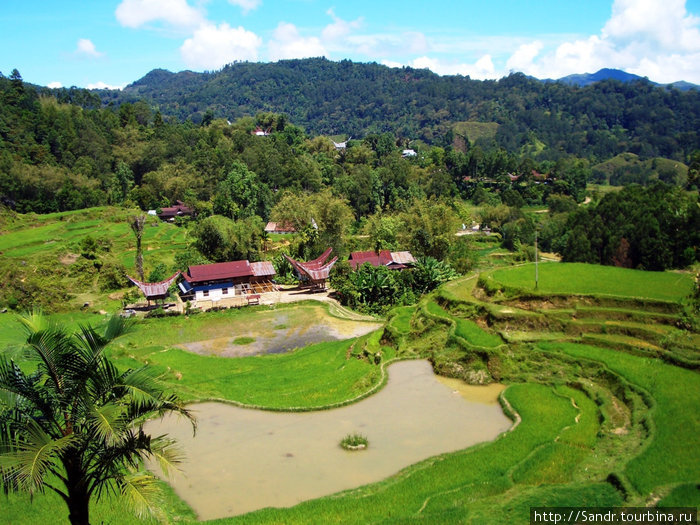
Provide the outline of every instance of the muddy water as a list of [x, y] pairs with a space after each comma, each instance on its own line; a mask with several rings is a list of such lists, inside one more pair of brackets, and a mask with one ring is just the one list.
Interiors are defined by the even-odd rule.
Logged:
[[[253, 330], [238, 326], [224, 336], [178, 345], [185, 350], [203, 355], [218, 355], [224, 357], [239, 357], [268, 354], [285, 353], [297, 348], [301, 348], [315, 343], [345, 339], [362, 336], [381, 327], [379, 323], [358, 322], [335, 318], [326, 316], [324, 311], [318, 308], [319, 317], [312, 323], [301, 323], [297, 320], [290, 321], [287, 314], [279, 314], [269, 319], [268, 325], [262, 331], [257, 327]], [[253, 342], [243, 345], [232, 343], [237, 337], [253, 337]], [[293, 326], [287, 327], [286, 322], [291, 322]], [[310, 307], [307, 311], [314, 312]]]
[[[245, 409], [217, 403], [205, 403], [192, 406], [199, 421], [197, 436], [193, 440], [188, 423], [173, 417], [150, 424], [148, 430], [155, 434], [166, 432], [179, 440], [188, 457], [181, 470], [170, 482], [178, 494], [192, 506], [202, 520], [231, 516], [270, 506], [283, 507], [383, 479], [416, 462], [441, 453], [463, 449], [481, 441], [491, 440], [512, 426], [497, 404], [469, 401], [454, 393], [454, 389], [439, 382], [426, 361], [408, 361], [390, 365], [388, 385], [377, 394], [354, 405], [333, 410], [310, 413], [278, 413]], [[369, 439], [369, 449], [348, 453], [338, 445], [344, 435], [358, 431]]]
[[458, 394], [468, 401], [490, 404], [497, 404], [499, 395], [506, 387], [506, 385], [495, 383], [484, 385], [473, 385], [467, 384], [458, 379], [436, 376], [439, 382], [447, 386], [452, 390], [453, 394]]

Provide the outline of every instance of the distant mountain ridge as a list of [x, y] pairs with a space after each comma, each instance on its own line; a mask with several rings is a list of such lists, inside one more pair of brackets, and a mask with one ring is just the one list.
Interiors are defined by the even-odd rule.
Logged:
[[230, 64], [218, 71], [198, 73], [186, 70], [176, 73], [157, 68], [120, 91], [98, 90], [103, 105], [145, 102], [163, 116], [199, 124], [203, 119], [222, 118], [231, 121], [264, 113], [284, 114], [293, 123], [312, 135], [326, 135], [344, 139], [388, 132], [405, 141], [419, 139], [430, 144], [449, 145], [464, 126], [459, 123], [482, 123], [489, 126], [489, 135], [470, 139], [485, 147], [495, 146], [529, 155], [556, 158], [563, 154], [608, 158], [627, 150], [648, 158], [658, 156], [682, 160], [694, 149], [700, 148], [700, 89], [679, 90], [655, 85], [646, 79], [617, 70], [604, 69], [593, 74], [575, 75], [554, 81], [533, 79], [521, 73], [514, 73], [498, 80], [476, 80], [460, 75], [440, 76], [427, 69], [393, 68], [378, 64], [310, 58], [266, 63], [243, 62]]
[[660, 84], [650, 81], [647, 77], [643, 77], [617, 69], [604, 68], [594, 73], [573, 74], [557, 79], [543, 79], [542, 82], [560, 82], [569, 85], [583, 87], [605, 80], [616, 80], [625, 83], [637, 81], [645, 81], [657, 86], [671, 86], [681, 90], [698, 89], [700, 86], [684, 81], [678, 81], [668, 84]]

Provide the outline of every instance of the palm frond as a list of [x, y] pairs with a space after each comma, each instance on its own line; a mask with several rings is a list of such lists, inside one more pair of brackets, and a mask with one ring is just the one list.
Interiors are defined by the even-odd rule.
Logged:
[[30, 312], [26, 312], [18, 316], [18, 320], [22, 325], [27, 335], [49, 328], [52, 324], [47, 316], [45, 316], [40, 309], [34, 309]]
[[124, 407], [118, 404], [111, 403], [98, 407], [93, 407], [88, 416], [92, 435], [109, 447], [119, 444], [123, 439], [123, 432], [127, 423]]
[[162, 390], [160, 382], [148, 367], [141, 367], [141, 368], [126, 371], [117, 381], [115, 387], [124, 391], [124, 393], [130, 397], [133, 404], [139, 410], [144, 408], [151, 409], [157, 408], [160, 403]]
[[178, 464], [182, 463], [185, 457], [182, 449], [177, 446], [177, 442], [172, 438], [162, 435], [151, 440], [151, 448], [150, 452], [153, 458], [157, 460], [162, 472], [168, 477], [175, 471], [179, 472]]
[[71, 351], [71, 343], [70, 338], [64, 331], [55, 328], [51, 329], [41, 330], [30, 334], [27, 339], [27, 344], [34, 355], [34, 357], [39, 359], [40, 366], [45, 373], [50, 377], [54, 389], [58, 392], [63, 392], [64, 386], [64, 376], [65, 368], [74, 357]]
[[58, 465], [59, 456], [73, 446], [76, 436], [72, 435], [65, 436], [55, 440], [49, 435], [35, 421], [29, 421], [22, 440], [15, 443], [14, 450], [0, 455], [0, 468], [3, 472], [3, 478], [16, 485], [19, 489], [34, 493], [42, 490], [46, 474]]
[[130, 329], [131, 325], [130, 321], [114, 314], [108, 321], [103, 334], [98, 333], [97, 329], [89, 325], [81, 325], [79, 332], [75, 336], [86, 357], [90, 356], [91, 360], [99, 359], [106, 345], [116, 338], [124, 334]]
[[111, 341], [129, 332], [133, 329], [133, 321], [118, 315], [112, 315], [107, 322], [104, 331], [103, 336], [107, 341]]
[[19, 410], [23, 410], [26, 414], [32, 411], [39, 411], [46, 420], [51, 421], [55, 420], [51, 405], [46, 400], [43, 394], [43, 387], [37, 384], [37, 378], [34, 376], [27, 376], [20, 368], [17, 364], [11, 361], [9, 363], [0, 357], [0, 391], [6, 392], [6, 395], [14, 395], [16, 400], [22, 400], [23, 404], [14, 406]]
[[158, 485], [157, 480], [152, 474], [145, 472], [135, 472], [128, 474], [117, 480], [123, 500], [127, 505], [138, 517], [143, 518], [149, 516], [162, 517], [162, 502], [163, 498], [161, 489]]

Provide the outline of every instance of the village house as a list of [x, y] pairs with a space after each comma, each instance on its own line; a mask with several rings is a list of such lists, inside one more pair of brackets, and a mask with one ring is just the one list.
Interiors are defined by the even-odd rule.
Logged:
[[162, 304], [169, 296], [169, 287], [177, 278], [181, 272], [177, 272], [168, 279], [154, 283], [146, 283], [138, 280], [127, 275], [127, 277], [132, 283], [138, 287], [146, 299], [149, 307], [152, 300], [157, 304], [160, 300]]
[[353, 269], [356, 269], [363, 264], [368, 263], [375, 267], [382, 266], [388, 267], [389, 269], [402, 270], [414, 265], [416, 261], [412, 254], [408, 251], [392, 252], [388, 250], [382, 250], [378, 252], [372, 251], [367, 251], [351, 252], [348, 262]]
[[192, 208], [186, 205], [181, 200], [177, 200], [175, 206], [160, 208], [160, 211], [154, 210], [149, 210], [148, 215], [157, 215], [162, 220], [170, 222], [174, 221], [176, 217], [189, 216], [194, 216], [196, 211]]
[[274, 233], [275, 234], [286, 234], [295, 233], [296, 229], [290, 223], [282, 222], [268, 222], [264, 230], [268, 234]]
[[183, 279], [179, 284], [182, 299], [190, 301], [193, 307], [202, 308], [241, 306], [248, 304], [260, 302], [260, 294], [272, 292], [276, 289], [271, 280], [276, 273], [271, 262], [265, 261], [252, 263], [247, 260], [236, 261], [190, 266], [187, 271], [182, 273]]
[[326, 284], [331, 270], [339, 258], [336, 256], [328, 262], [326, 262], [332, 251], [330, 247], [317, 258], [313, 260], [305, 262], [300, 262], [285, 254], [284, 256], [294, 268], [300, 283], [300, 288], [304, 288], [316, 291], [321, 291], [326, 290]]

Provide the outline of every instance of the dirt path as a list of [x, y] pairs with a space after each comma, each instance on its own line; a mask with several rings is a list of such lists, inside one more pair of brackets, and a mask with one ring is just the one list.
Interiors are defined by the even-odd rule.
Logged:
[[343, 319], [358, 321], [365, 321], [376, 322], [381, 320], [372, 316], [357, 313], [343, 306], [335, 299], [328, 296], [333, 290], [313, 293], [294, 289], [292, 290], [284, 290], [268, 295], [273, 295], [271, 303], [288, 303], [309, 300], [319, 301], [329, 305], [329, 313], [334, 316]]

